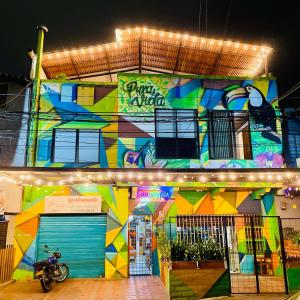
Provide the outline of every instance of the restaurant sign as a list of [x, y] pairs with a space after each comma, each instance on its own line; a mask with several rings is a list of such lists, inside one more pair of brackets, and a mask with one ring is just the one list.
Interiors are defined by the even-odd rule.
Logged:
[[101, 197], [97, 196], [45, 196], [45, 213], [101, 213]]

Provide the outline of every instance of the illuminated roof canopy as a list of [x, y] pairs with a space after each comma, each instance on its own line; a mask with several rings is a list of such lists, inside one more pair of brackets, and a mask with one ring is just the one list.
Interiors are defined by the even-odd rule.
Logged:
[[74, 78], [96, 76], [107, 76], [112, 80], [112, 74], [119, 72], [161, 73], [182, 74], [210, 75], [231, 76], [252, 76], [262, 74], [265, 65], [272, 50], [270, 47], [227, 41], [213, 39], [190, 35], [151, 29], [144, 27], [137, 27], [124, 30], [116, 29], [116, 42], [75, 49], [45, 53], [43, 60], [43, 68], [47, 78], [53, 78], [62, 73], [66, 74], [70, 79]]

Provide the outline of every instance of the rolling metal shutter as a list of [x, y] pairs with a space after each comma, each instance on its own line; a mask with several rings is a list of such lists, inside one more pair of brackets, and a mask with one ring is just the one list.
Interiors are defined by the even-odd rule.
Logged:
[[39, 230], [37, 256], [37, 261], [43, 260], [49, 256], [43, 252], [44, 245], [48, 245], [51, 250], [59, 249], [62, 255], [60, 261], [66, 263], [68, 266], [70, 271], [69, 278], [93, 278], [98, 277], [104, 274], [105, 246], [106, 222], [106, 215], [88, 215], [84, 216], [80, 215], [73, 215], [71, 216], [41, 216]]

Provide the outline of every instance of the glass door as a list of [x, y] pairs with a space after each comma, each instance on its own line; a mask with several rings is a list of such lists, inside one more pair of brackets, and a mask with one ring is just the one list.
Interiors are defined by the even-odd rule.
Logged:
[[130, 261], [129, 268], [129, 275], [152, 275], [152, 215], [132, 215], [129, 219], [129, 257]]

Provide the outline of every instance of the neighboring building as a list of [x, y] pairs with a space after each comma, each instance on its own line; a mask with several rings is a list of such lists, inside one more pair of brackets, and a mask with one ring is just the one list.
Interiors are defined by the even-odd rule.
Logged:
[[[237, 221], [225, 229], [230, 235], [230, 249], [233, 259], [229, 270], [239, 274], [253, 274], [253, 242], [249, 236], [249, 220], [246, 215], [257, 215], [266, 217], [256, 224], [256, 245], [261, 253], [271, 252], [272, 270], [268, 275], [282, 276], [282, 265], [280, 261], [280, 236], [277, 223], [267, 218], [276, 216], [275, 192], [284, 185], [281, 170], [284, 166], [280, 117], [277, 100], [277, 84], [274, 78], [254, 76], [270, 52], [269, 48], [161, 32], [141, 28], [117, 32], [117, 43], [63, 52], [46, 53], [44, 57], [43, 69], [47, 77], [41, 83], [38, 111], [34, 110], [36, 130], [30, 131], [29, 144], [34, 151], [28, 154], [27, 165], [44, 168], [45, 172], [36, 172], [33, 186], [25, 188], [23, 207], [24, 211], [18, 218], [16, 241], [18, 249], [15, 278], [32, 277], [32, 263], [43, 257], [42, 246], [59, 247], [70, 267], [71, 277], [125, 277], [133, 275], [160, 274], [160, 268], [153, 226], [163, 226], [171, 236], [181, 234], [190, 238], [194, 227], [213, 228], [215, 239], [224, 242], [224, 227], [214, 217], [222, 215], [235, 216]], [[280, 277], [280, 288], [284, 290], [283, 277]], [[208, 215], [204, 225], [201, 215]], [[22, 238], [27, 234], [26, 242]]]
[[26, 165], [26, 155], [27, 153], [26, 148], [29, 118], [30, 92], [29, 82], [27, 78], [0, 73], [0, 149], [0, 166], [16, 166], [21, 167]]
[[[0, 73], [0, 168], [19, 167], [26, 167], [26, 150], [28, 133], [30, 93], [29, 81], [24, 77], [15, 76], [4, 73]], [[22, 198], [23, 198], [22, 187], [7, 180], [5, 173], [1, 172], [0, 175], [0, 248], [4, 248], [14, 243], [14, 231], [16, 215], [21, 212]]]

